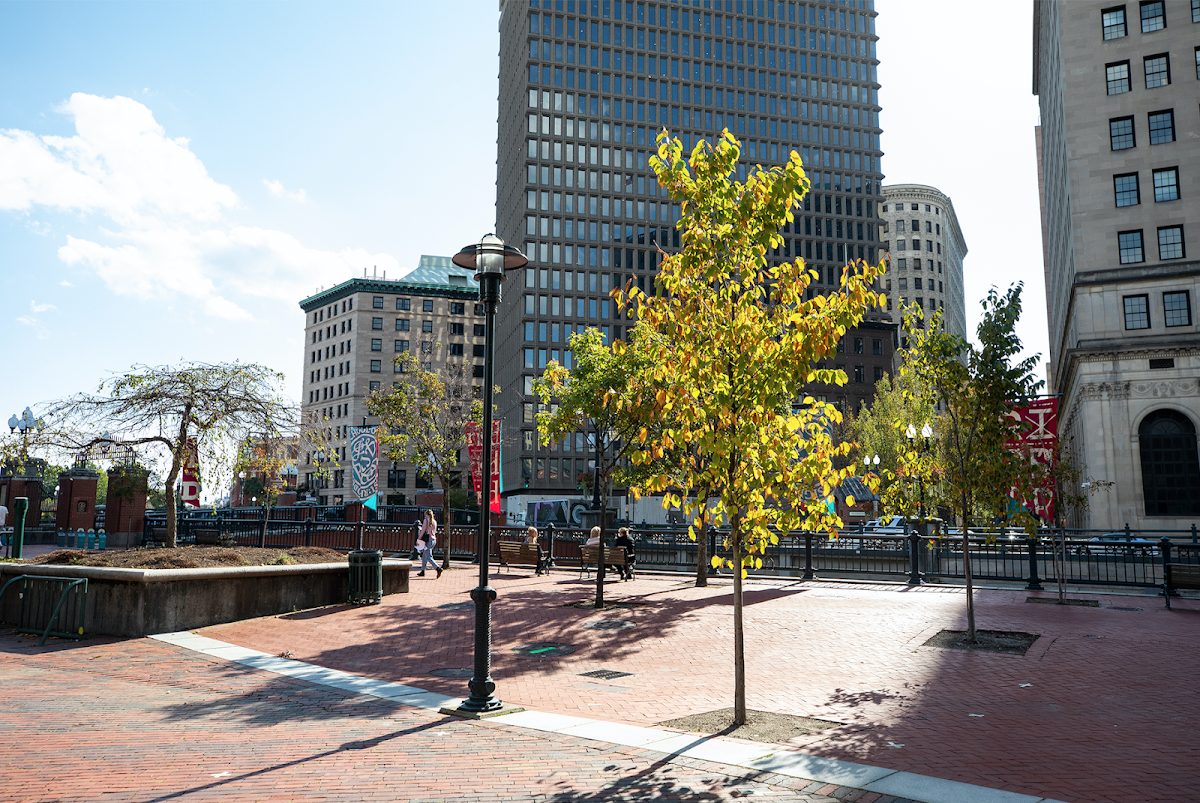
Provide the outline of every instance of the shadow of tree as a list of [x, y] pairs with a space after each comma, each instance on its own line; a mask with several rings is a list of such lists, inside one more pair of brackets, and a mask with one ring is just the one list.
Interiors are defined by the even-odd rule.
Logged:
[[[614, 774], [613, 780], [599, 788], [583, 791], [576, 787], [552, 793], [545, 799], [557, 803], [639, 803], [649, 800], [717, 801], [762, 795], [778, 795], [778, 788], [757, 779], [764, 777], [763, 773], [747, 771], [745, 775], [727, 775], [716, 771], [697, 769], [686, 764], [672, 761], [678, 754], [670, 754], [633, 773], [629, 764], [610, 764], [603, 769]], [[566, 787], [570, 782], [564, 779], [555, 783], [559, 787]]]

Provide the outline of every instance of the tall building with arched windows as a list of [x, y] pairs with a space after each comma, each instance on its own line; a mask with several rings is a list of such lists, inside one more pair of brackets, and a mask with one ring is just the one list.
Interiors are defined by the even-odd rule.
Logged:
[[1036, 132], [1050, 345], [1049, 385], [1060, 396], [1059, 432], [1067, 452], [1092, 492], [1088, 509], [1071, 512], [1069, 526], [1180, 530], [1200, 522], [1200, 470], [1196, 434], [1200, 421], [1200, 327], [1191, 300], [1200, 290], [1200, 266], [1194, 241], [1200, 234], [1200, 3], [1195, 0], [1147, 0], [1117, 4], [1109, 0], [1037, 0], [1034, 4], [1034, 93], [1039, 97], [1041, 123]]

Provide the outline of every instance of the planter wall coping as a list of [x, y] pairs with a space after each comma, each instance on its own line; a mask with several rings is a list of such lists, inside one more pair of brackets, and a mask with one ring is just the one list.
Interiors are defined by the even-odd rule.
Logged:
[[[15, 575], [50, 576], [139, 583], [168, 582], [172, 581], [284, 575], [292, 574], [337, 573], [348, 571], [348, 563], [291, 564], [277, 565], [157, 569], [144, 569], [53, 564], [28, 564], [12, 563], [0, 564], [0, 574]], [[385, 569], [405, 567], [412, 568], [412, 561], [384, 558], [382, 562]]]

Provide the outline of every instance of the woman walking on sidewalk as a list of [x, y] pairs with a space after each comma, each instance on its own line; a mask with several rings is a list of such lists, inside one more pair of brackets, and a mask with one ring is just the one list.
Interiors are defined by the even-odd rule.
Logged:
[[437, 523], [433, 509], [427, 509], [423, 520], [418, 531], [416, 546], [421, 556], [421, 569], [417, 576], [425, 576], [426, 563], [431, 564], [437, 573], [439, 579], [443, 571], [433, 557], [432, 551], [436, 543]]

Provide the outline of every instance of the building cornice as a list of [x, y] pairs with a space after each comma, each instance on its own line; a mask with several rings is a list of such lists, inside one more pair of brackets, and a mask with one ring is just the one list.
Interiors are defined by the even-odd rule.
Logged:
[[306, 313], [347, 297], [359, 293], [374, 293], [428, 297], [438, 296], [460, 300], [478, 300], [478, 291], [475, 287], [443, 284], [412, 282], [402, 280], [391, 280], [354, 278], [302, 300], [299, 305]]

